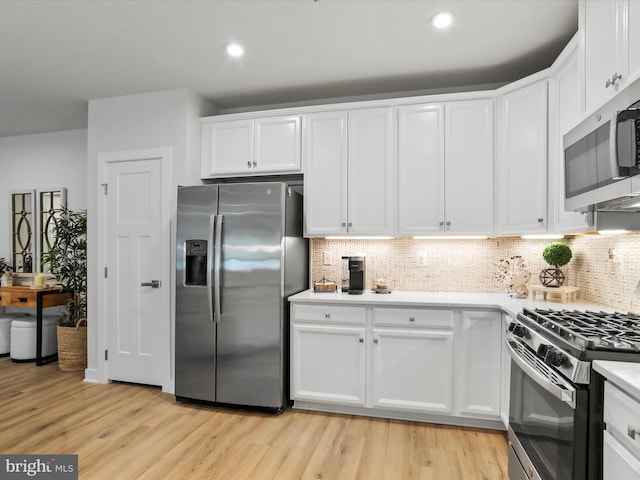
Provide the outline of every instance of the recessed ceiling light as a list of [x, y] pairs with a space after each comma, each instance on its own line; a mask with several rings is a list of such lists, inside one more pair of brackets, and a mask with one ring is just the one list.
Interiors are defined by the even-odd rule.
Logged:
[[229, 43], [225, 45], [225, 49], [227, 53], [231, 56], [236, 57], [242, 56], [244, 53], [244, 48], [240, 45], [236, 43]]
[[452, 24], [453, 20], [453, 15], [449, 12], [439, 12], [432, 17], [431, 22], [434, 27], [441, 29], [447, 28]]

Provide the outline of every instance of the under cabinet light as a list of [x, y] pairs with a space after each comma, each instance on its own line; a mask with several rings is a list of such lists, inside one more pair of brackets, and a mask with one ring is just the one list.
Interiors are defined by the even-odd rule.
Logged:
[[447, 28], [452, 24], [453, 20], [453, 14], [444, 11], [436, 14], [432, 17], [431, 22], [433, 26], [439, 29], [443, 29]]
[[414, 236], [413, 239], [418, 240], [484, 240], [489, 238], [486, 236], [475, 236], [469, 235], [471, 236]]
[[389, 236], [326, 236], [325, 239], [328, 240], [390, 240], [395, 237]]
[[522, 235], [521, 238], [529, 240], [534, 239], [551, 240], [564, 238], [564, 235], [560, 234], [530, 234], [528, 235]]
[[628, 230], [620, 229], [613, 229], [609, 230], [598, 230], [598, 234], [603, 235], [612, 235], [628, 233]]
[[229, 43], [225, 45], [225, 51], [231, 56], [235, 57], [239, 57], [243, 55], [244, 53], [244, 48], [240, 45], [236, 43]]

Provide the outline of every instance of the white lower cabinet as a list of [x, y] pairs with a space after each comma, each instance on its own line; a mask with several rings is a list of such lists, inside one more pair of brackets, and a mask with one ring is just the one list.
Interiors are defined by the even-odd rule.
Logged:
[[635, 480], [640, 479], [640, 400], [632, 397], [612, 383], [608, 379], [605, 384], [604, 405], [604, 421], [607, 429], [603, 432], [603, 480]]
[[442, 423], [447, 417], [457, 424], [487, 422], [494, 426], [500, 426], [501, 399], [502, 317], [500, 311], [469, 311], [457, 309], [378, 307], [341, 307], [330, 305], [293, 304], [291, 320], [291, 397], [297, 403], [303, 403], [308, 408], [335, 410], [336, 406], [365, 407], [355, 413], [396, 412], [430, 420], [428, 415]]
[[295, 366], [292, 378], [292, 396], [297, 399], [356, 405], [365, 405], [365, 354], [364, 341], [365, 331], [364, 327], [351, 327], [316, 325], [294, 325], [293, 330], [293, 344], [292, 362]]
[[460, 333], [456, 351], [458, 364], [456, 370], [456, 388], [455, 395], [458, 412], [463, 415], [476, 417], [499, 418], [500, 414], [501, 375], [500, 369], [502, 356], [501, 352], [502, 318], [499, 312], [481, 310], [477, 311], [461, 311], [459, 323]]
[[370, 379], [372, 395], [372, 406], [377, 407], [451, 414], [453, 409], [454, 347], [453, 312], [445, 310], [381, 309], [373, 308], [372, 365]]

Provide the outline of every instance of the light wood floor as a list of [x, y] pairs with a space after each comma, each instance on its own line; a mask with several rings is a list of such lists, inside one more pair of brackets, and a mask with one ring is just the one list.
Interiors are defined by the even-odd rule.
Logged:
[[279, 416], [219, 409], [176, 402], [172, 395], [162, 393], [159, 388], [117, 383], [99, 385], [82, 382], [83, 373], [60, 372], [56, 363], [45, 366], [13, 363], [9, 358], [0, 358], [0, 454], [78, 454], [80, 478], [88, 480], [169, 479], [185, 480], [198, 479], [270, 479], [287, 480], [310, 479], [362, 479], [507, 480], [507, 441], [504, 432], [442, 426], [420, 423], [290, 410]]

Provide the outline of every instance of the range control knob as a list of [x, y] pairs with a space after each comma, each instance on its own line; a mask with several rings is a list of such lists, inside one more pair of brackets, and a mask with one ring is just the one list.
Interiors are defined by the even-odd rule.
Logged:
[[557, 367], [561, 366], [565, 358], [561, 352], [557, 350], [549, 347], [544, 358], [545, 363]]
[[526, 328], [524, 326], [520, 325], [515, 325], [512, 331], [513, 334], [517, 336], [522, 338], [525, 337], [526, 332]]
[[550, 347], [549, 345], [544, 344], [540, 344], [537, 349], [537, 356], [543, 359], [545, 359], [545, 358]]

